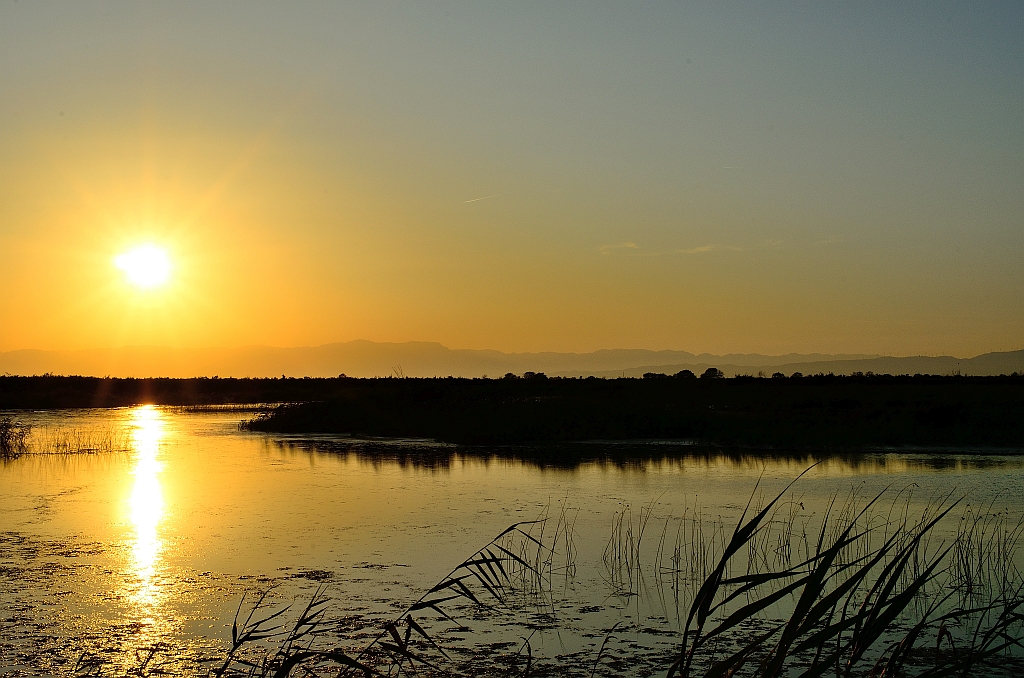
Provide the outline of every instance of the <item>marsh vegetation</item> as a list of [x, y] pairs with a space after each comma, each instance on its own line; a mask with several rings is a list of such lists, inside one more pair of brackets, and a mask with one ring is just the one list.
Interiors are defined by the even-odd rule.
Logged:
[[132, 449], [131, 431], [122, 426], [107, 425], [98, 427], [85, 427], [70, 425], [33, 426], [13, 416], [0, 417], [0, 458], [12, 459], [25, 454], [43, 454], [64, 455], [123, 452]]
[[[204, 408], [227, 407], [257, 413], [244, 425], [248, 430], [284, 433], [335, 433], [424, 438], [465, 444], [510, 444], [588, 440], [685, 439], [708, 444], [750, 447], [856, 449], [900, 446], [1024, 448], [1024, 377], [1018, 374], [996, 377], [859, 374], [722, 378], [719, 371], [709, 367], [699, 378], [685, 370], [673, 376], [649, 373], [643, 379], [549, 378], [536, 372], [493, 379], [328, 378], [230, 379], [109, 379], [49, 376], [31, 377], [0, 376], [0, 408], [116, 407], [145, 403]], [[269, 412], [246, 403], [288, 403]]]
[[[620, 641], [638, 630], [619, 623], [595, 630], [601, 645], [557, 659], [534, 656], [531, 640], [539, 628], [571, 630], [559, 617], [557, 599], [575, 577], [574, 515], [563, 507], [557, 515], [514, 524], [462, 562], [397, 615], [360, 628], [332, 611], [332, 602], [323, 586], [291, 617], [291, 606], [270, 604], [267, 590], [244, 596], [236, 613], [228, 648], [209, 670], [211, 676], [585, 676], [654, 675], [712, 678], [731, 676], [871, 677], [1012, 676], [1024, 667], [1024, 580], [1018, 567], [1024, 519], [970, 504], [951, 493], [919, 506], [906, 492], [886, 491], [870, 497], [832, 496], [822, 516], [807, 514], [792, 486], [763, 502], [756, 489], [738, 521], [730, 525], [695, 504], [678, 516], [655, 516], [653, 503], [633, 511], [627, 506], [613, 516], [602, 559], [610, 595], [625, 597], [667, 596], [674, 604], [680, 629], [669, 649], [649, 656], [629, 656], [636, 648]], [[473, 632], [494, 624], [513, 629], [517, 642], [473, 643]], [[140, 654], [134, 675], [158, 674], [160, 647]], [[77, 675], [106, 675], [101, 658], [82, 656]]]
[[0, 458], [14, 458], [25, 452], [27, 448], [27, 440], [31, 432], [32, 427], [8, 416], [0, 417]]
[[641, 379], [551, 379], [538, 376], [489, 380], [430, 379], [348, 380], [335, 395], [322, 401], [282, 406], [244, 422], [244, 430], [296, 433], [334, 433], [426, 438], [461, 444], [512, 444], [596, 440], [676, 439], [708, 444], [763, 448], [860, 449], [893, 446], [987, 446], [1024, 449], [1024, 378], [856, 377], [820, 376], [782, 379], [741, 377], [726, 379], [705, 373], [704, 378], [669, 377]]
[[[31, 454], [0, 465], [6, 511], [0, 513], [0, 569], [20, 586], [0, 591], [0, 663], [12, 675], [318, 675], [599, 676], [713, 676], [729, 665], [736, 675], [1012, 675], [1021, 665], [1021, 515], [1019, 497], [1024, 461], [1015, 456], [713, 452], [695, 446], [582, 444], [552, 456], [552, 446], [463, 447], [420, 441], [237, 434], [238, 411], [139, 408], [132, 410], [24, 415], [33, 428], [26, 441], [56, 440], [55, 431], [79, 431], [77, 440], [98, 439], [105, 430], [131, 432], [126, 454]], [[820, 459], [795, 485], [786, 483]]]

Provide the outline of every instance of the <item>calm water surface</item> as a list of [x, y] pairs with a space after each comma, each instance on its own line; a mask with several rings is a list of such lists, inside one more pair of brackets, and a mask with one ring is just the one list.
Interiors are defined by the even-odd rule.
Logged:
[[[308, 600], [320, 585], [328, 587], [331, 619], [341, 624], [338, 642], [351, 648], [366, 640], [362, 630], [396, 615], [509, 524], [549, 516], [548, 527], [566, 517], [573, 527], [572, 568], [554, 582], [547, 610], [529, 610], [471, 636], [452, 636], [452, 642], [481, 643], [494, 652], [514, 652], [528, 635], [537, 658], [554, 663], [591, 657], [616, 622], [615, 652], [647, 656], [633, 667], [638, 676], [655, 670], [675, 645], [682, 584], [664, 586], [657, 576], [658, 563], [679, 532], [679, 518], [699, 508], [709, 536], [722, 521], [734, 521], [749, 499], [773, 495], [817, 459], [696, 453], [683, 446], [639, 446], [644, 460], [628, 464], [595, 461], [564, 469], [413, 441], [370, 442], [339, 438], [302, 439], [237, 432], [239, 412], [189, 413], [167, 408], [142, 407], [130, 409], [16, 414], [35, 426], [34, 439], [42, 447], [73, 433], [80, 440], [112, 440], [125, 450], [75, 455], [27, 454], [0, 467], [0, 675], [64, 674], [83, 654], [128, 668], [146, 648], [159, 647], [165, 671], [203, 674], [230, 641], [230, 626], [243, 593], [270, 589], [273, 604]], [[1019, 513], [1024, 503], [1024, 459], [965, 452], [957, 454], [873, 454], [850, 458], [825, 456], [794, 488], [788, 500], [801, 521], [814, 521], [831, 496], [870, 496], [888, 487], [918, 508], [952, 493], [970, 503]], [[627, 585], [606, 567], [603, 558], [615, 521], [638, 528], [642, 515], [649, 515], [642, 549], [655, 574]], [[595, 454], [626, 449], [591, 446]], [[411, 461], [425, 449], [430, 463]]]

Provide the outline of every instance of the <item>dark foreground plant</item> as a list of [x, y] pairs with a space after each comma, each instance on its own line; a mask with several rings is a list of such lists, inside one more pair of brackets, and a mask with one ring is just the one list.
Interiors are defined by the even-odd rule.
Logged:
[[[685, 622], [681, 649], [667, 676], [721, 678], [742, 675], [770, 678], [786, 675], [812, 678], [830, 673], [838, 677], [911, 675], [930, 678], [973, 675], [980, 666], [1012, 648], [1024, 648], [1024, 591], [1020, 584], [1000, 587], [988, 601], [967, 607], [950, 604], [958, 590], [933, 590], [939, 574], [951, 567], [948, 558], [955, 545], [929, 550], [929, 538], [933, 529], [959, 502], [931, 509], [915, 524], [903, 517], [894, 524], [867, 526], [860, 520], [883, 495], [874, 496], [857, 514], [836, 521], [823, 520], [813, 555], [798, 564], [779, 570], [729, 577], [730, 563], [767, 527], [766, 518], [789, 488], [748, 519], [749, 504], [738, 522], [716, 566], [697, 591]], [[763, 613], [786, 599], [794, 602], [788, 620], [764, 620]], [[857, 548], [879, 529], [885, 532], [881, 545], [873, 548]]]
[[[338, 649], [313, 649], [312, 643], [320, 633], [326, 604], [330, 601], [324, 594], [323, 588], [319, 588], [292, 625], [288, 628], [281, 619], [291, 606], [269, 613], [264, 613], [264, 604], [268, 592], [261, 593], [240, 625], [239, 620], [245, 596], [241, 599], [232, 627], [232, 643], [222, 663], [211, 672], [215, 676], [236, 675], [286, 677], [299, 665], [318, 665], [331, 664], [343, 667], [357, 668], [367, 675], [373, 675], [372, 671]], [[279, 641], [277, 649], [264, 655], [255, 661], [241, 657], [240, 652], [245, 645], [268, 639], [274, 639]]]
[[[490, 610], [508, 605], [510, 595], [543, 588], [546, 570], [550, 571], [552, 550], [522, 527], [544, 522], [531, 521], [513, 524], [459, 565], [414, 603], [392, 620], [357, 654], [335, 648], [319, 649], [317, 641], [334, 629], [323, 619], [328, 599], [320, 588], [293, 624], [288, 627], [283, 620], [288, 607], [272, 612], [266, 610], [267, 591], [259, 595], [243, 619], [241, 601], [233, 624], [231, 645], [222, 663], [211, 672], [215, 676], [252, 676], [280, 678], [292, 675], [325, 675], [348, 676], [393, 676], [419, 673], [425, 670], [443, 674], [452, 673], [442, 665], [452, 659], [429, 629], [429, 621], [438, 619], [457, 624], [454, 607], [467, 604], [478, 610]], [[245, 655], [245, 647], [264, 640], [278, 641], [276, 649], [255, 657]], [[532, 659], [531, 649], [527, 640], [517, 656], [526, 653], [522, 675], [528, 675]]]
[[[989, 513], [968, 511], [950, 544], [939, 544], [935, 528], [962, 502], [945, 499], [928, 504], [917, 521], [909, 517], [909, 501], [903, 510], [881, 507], [884, 491], [865, 502], [832, 503], [801, 549], [771, 562], [766, 555], [781, 548], [773, 542], [772, 521], [788, 540], [793, 538], [793, 511], [778, 511], [788, 488], [762, 507], [748, 503], [734, 528], [692, 533], [691, 540], [716, 542], [715, 551], [690, 560], [689, 568], [700, 575], [679, 578], [687, 550], [677, 545], [671, 554], [676, 582], [695, 582], [678, 653], [666, 661], [668, 678], [776, 678], [782, 676], [864, 678], [1013, 675], [1008, 663], [998, 673], [992, 663], [1012, 650], [1024, 650], [1024, 589], [1015, 559], [1022, 526]], [[231, 647], [209, 674], [219, 677], [335, 676], [345, 678], [410, 675], [529, 675], [535, 668], [529, 638], [515, 655], [476, 656], [472, 666], [459, 665], [441, 627], [468, 631], [463, 619], [483, 619], [503, 609], [524, 625], [524, 610], [550, 594], [556, 543], [566, 552], [565, 572], [571, 570], [571, 530], [563, 510], [553, 537], [543, 533], [544, 520], [514, 524], [456, 567], [403, 612], [383, 624], [360, 650], [332, 646], [342, 628], [325, 618], [328, 600], [321, 587], [291, 625], [286, 623], [287, 608], [269, 611], [267, 592], [258, 595], [246, 612], [244, 596], [232, 625]], [[614, 592], [629, 584], [629, 595], [641, 595], [644, 587], [639, 563], [643, 529], [650, 517], [650, 506], [640, 513], [640, 526], [633, 531], [619, 514], [604, 558]], [[577, 675], [630, 672], [628, 663], [606, 661], [618, 625], [611, 627], [592, 662], [557, 669]], [[151, 675], [159, 665], [151, 652], [131, 675]], [[81, 675], [100, 675], [99, 666], [85, 663]], [[666, 553], [664, 535], [658, 545], [659, 558]]]

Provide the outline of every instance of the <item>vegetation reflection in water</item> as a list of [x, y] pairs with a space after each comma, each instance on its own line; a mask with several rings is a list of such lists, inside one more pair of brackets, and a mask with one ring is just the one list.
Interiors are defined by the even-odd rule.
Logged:
[[159, 532], [160, 523], [164, 515], [164, 503], [160, 479], [163, 463], [159, 460], [160, 444], [165, 435], [165, 423], [159, 410], [150, 406], [144, 406], [134, 410], [131, 417], [133, 446], [137, 456], [134, 471], [134, 484], [128, 502], [129, 518], [134, 530], [134, 540], [132, 546], [132, 569], [136, 579], [136, 587], [131, 594], [131, 599], [142, 608], [143, 613], [151, 612], [160, 603], [161, 593], [156, 577], [159, 567], [163, 545]]

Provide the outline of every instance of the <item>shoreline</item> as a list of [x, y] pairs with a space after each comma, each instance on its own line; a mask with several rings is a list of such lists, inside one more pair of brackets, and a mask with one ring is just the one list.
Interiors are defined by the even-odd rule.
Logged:
[[690, 373], [655, 375], [640, 379], [555, 378], [529, 373], [494, 379], [431, 378], [119, 379], [50, 376], [32, 377], [0, 376], [0, 410], [42, 411], [64, 409], [120, 407], [147, 404], [178, 407], [198, 412], [236, 412], [244, 418], [240, 429], [285, 434], [351, 434], [376, 438], [415, 438], [462, 445], [578, 444], [591, 445], [703, 446], [766, 453], [783, 450], [847, 453], [892, 452], [934, 454], [1024, 454], [1024, 377], [960, 377], [864, 375], [854, 377], [817, 375], [795, 378], [696, 378]]

